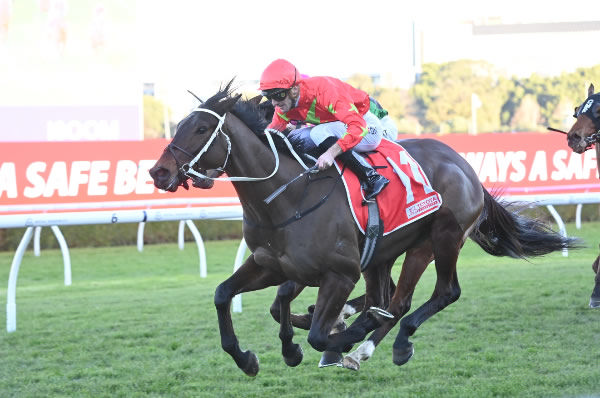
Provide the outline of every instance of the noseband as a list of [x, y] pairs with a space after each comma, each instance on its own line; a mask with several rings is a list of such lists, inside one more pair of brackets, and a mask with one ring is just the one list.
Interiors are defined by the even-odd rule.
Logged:
[[[223, 135], [227, 142], [227, 153], [223, 165], [215, 169], [221, 174], [225, 172], [232, 146], [229, 136], [223, 132], [222, 128], [224, 124], [226, 113], [222, 116], [209, 109], [199, 107], [193, 110], [193, 112], [203, 112], [208, 113], [216, 117], [219, 121], [217, 126], [214, 130], [207, 142], [199, 151], [195, 156], [186, 150], [172, 143], [166, 147], [174, 157], [180, 172], [187, 177], [193, 179], [198, 178], [221, 181], [254, 181], [265, 180], [272, 177], [277, 172], [279, 165], [279, 159], [277, 150], [271, 136], [267, 131], [265, 133], [271, 149], [275, 157], [275, 166], [273, 172], [269, 175], [265, 177], [210, 177], [195, 170], [194, 167], [202, 155], [207, 152], [210, 146], [219, 134]], [[183, 163], [180, 167], [175, 154], [176, 149], [192, 159], [187, 163]]]

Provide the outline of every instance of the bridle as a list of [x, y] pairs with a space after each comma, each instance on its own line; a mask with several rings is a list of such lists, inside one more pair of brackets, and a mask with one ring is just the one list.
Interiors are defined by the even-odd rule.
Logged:
[[578, 107], [575, 112], [573, 116], [577, 118], [582, 115], [585, 115], [590, 118], [590, 119], [594, 125], [596, 132], [587, 137], [583, 138], [586, 144], [586, 150], [590, 148], [595, 144], [600, 142], [600, 118], [594, 114], [594, 102], [599, 101], [600, 103], [600, 93], [596, 93], [598, 94], [593, 94], [588, 97], [582, 106]]
[[[273, 172], [269, 175], [265, 177], [210, 177], [199, 172], [194, 167], [204, 153], [206, 153], [211, 145], [215, 140], [217, 136], [222, 135], [227, 142], [227, 152], [222, 166], [215, 169], [220, 174], [224, 173], [230, 157], [232, 147], [230, 138], [222, 129], [225, 122], [225, 114], [221, 116], [212, 110], [198, 107], [193, 110], [193, 112], [203, 112], [208, 113], [217, 118], [219, 122], [217, 126], [204, 146], [194, 155], [186, 150], [176, 145], [171, 142], [167, 147], [170, 153], [174, 156], [178, 168], [183, 175], [194, 180], [196, 178], [206, 179], [216, 181], [259, 181], [269, 179], [277, 172], [279, 165], [279, 156], [272, 138], [268, 131], [265, 132], [266, 138], [275, 157], [275, 166]], [[179, 165], [175, 151], [176, 150], [181, 152], [191, 159], [189, 162]]]
[[[269, 175], [265, 177], [210, 177], [197, 171], [194, 167], [202, 155], [207, 152], [210, 146], [219, 134], [223, 135], [227, 142], [227, 151], [225, 159], [222, 166], [215, 169], [218, 173], [217, 175], [224, 173], [230, 156], [232, 147], [230, 137], [222, 130], [225, 120], [226, 113], [222, 116], [211, 110], [198, 107], [192, 111], [206, 112], [216, 117], [219, 121], [217, 126], [204, 146], [195, 155], [171, 142], [166, 148], [174, 158], [179, 171], [185, 176], [195, 181], [198, 179], [206, 179], [214, 181], [259, 181], [268, 179], [275, 175], [279, 167], [279, 156], [271, 134], [276, 134], [282, 138], [293, 156], [305, 170], [304, 172], [279, 188], [264, 201], [268, 204], [279, 195], [293, 182], [302, 176], [311, 173], [318, 172], [316, 166], [308, 167], [297, 153], [285, 135], [277, 130], [269, 129], [265, 129], [264, 133], [275, 157], [275, 166], [273, 172]], [[181, 152], [191, 159], [188, 163], [180, 164], [176, 156], [175, 149]], [[328, 198], [328, 193], [316, 207], [308, 210], [308, 213], [320, 206]], [[299, 219], [297, 213], [294, 219]], [[316, 162], [316, 159], [312, 158]]]
[[[287, 186], [302, 176], [308, 175], [312, 172], [317, 172], [316, 165], [312, 167], [308, 167], [298, 155], [285, 135], [276, 130], [266, 129], [264, 133], [275, 157], [275, 166], [273, 172], [269, 175], [265, 177], [209, 177], [197, 171], [194, 167], [204, 153], [206, 153], [218, 135], [223, 135], [227, 142], [227, 153], [222, 166], [216, 169], [220, 173], [225, 172], [224, 170], [228, 162], [232, 147], [230, 138], [223, 130], [226, 114], [222, 116], [211, 110], [198, 107], [192, 111], [206, 112], [216, 117], [219, 121], [217, 126], [204, 146], [194, 155], [183, 148], [171, 143], [167, 146], [168, 151], [172, 154], [181, 173], [193, 180], [197, 178], [222, 181], [256, 181], [265, 180], [272, 177], [277, 172], [279, 165], [279, 157], [271, 133], [277, 134], [282, 138], [290, 150], [292, 154], [305, 170], [303, 173], [278, 189], [264, 201], [268, 204], [285, 190]], [[318, 208], [325, 203], [332, 193], [341, 177], [340, 175], [329, 192], [314, 205], [302, 211], [297, 210], [292, 217], [279, 224], [272, 226], [263, 226], [252, 222], [244, 216], [244, 221], [250, 225], [259, 228], [277, 229], [297, 221]], [[180, 167], [175, 152], [176, 150], [181, 152], [191, 159], [188, 163], [183, 163]]]
[[[583, 139], [586, 144], [585, 150], [589, 149], [595, 144], [600, 143], [600, 117], [594, 115], [593, 109], [593, 105], [595, 101], [600, 101], [600, 93], [596, 93], [588, 97], [582, 106], [576, 108], [575, 112], [572, 116], [577, 119], [580, 115], [585, 114], [591, 120], [594, 125], [596, 132]], [[569, 134], [562, 130], [550, 127], [547, 127], [548, 130], [559, 132], [565, 134]]]

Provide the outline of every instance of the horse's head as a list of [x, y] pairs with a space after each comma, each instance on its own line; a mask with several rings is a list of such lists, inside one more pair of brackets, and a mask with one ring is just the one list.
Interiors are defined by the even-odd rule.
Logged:
[[[227, 138], [218, 139], [218, 135], [224, 135], [222, 130], [225, 119], [225, 114], [231, 110], [241, 95], [230, 96], [231, 80], [225, 88], [194, 110], [178, 123], [174, 137], [155, 164], [149, 171], [157, 188], [173, 192], [180, 186], [188, 187], [187, 180], [192, 177], [194, 186], [202, 188], [212, 188], [212, 178], [221, 174], [226, 164], [229, 153]], [[197, 174], [204, 175], [210, 178], [198, 177]], [[204, 172], [211, 169], [209, 173]]]
[[569, 147], [576, 153], [582, 153], [589, 149], [592, 145], [600, 140], [600, 93], [594, 94], [594, 87], [591, 83], [588, 89], [588, 97], [580, 106], [575, 108], [575, 112], [573, 116], [577, 119], [575, 123], [567, 133], [567, 142]]

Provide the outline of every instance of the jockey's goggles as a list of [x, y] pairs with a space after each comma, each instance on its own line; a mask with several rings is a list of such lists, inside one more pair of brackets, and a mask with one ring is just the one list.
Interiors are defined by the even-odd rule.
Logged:
[[262, 95], [268, 99], [266, 100], [270, 100], [281, 101], [285, 99], [288, 93], [289, 89], [270, 89], [272, 90], [267, 90], [262, 92]]

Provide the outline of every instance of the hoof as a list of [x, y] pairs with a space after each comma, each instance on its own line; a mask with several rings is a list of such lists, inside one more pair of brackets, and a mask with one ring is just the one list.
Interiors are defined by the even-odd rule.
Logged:
[[303, 351], [300, 345], [296, 344], [293, 344], [294, 350], [294, 352], [290, 355], [284, 356], [284, 362], [285, 362], [287, 366], [294, 367], [298, 365], [302, 362], [303, 358]]
[[321, 358], [318, 366], [321, 368], [331, 366], [337, 366], [341, 364], [343, 358], [341, 354], [341, 353], [334, 352], [330, 351], [324, 351]]
[[414, 353], [414, 349], [413, 344], [409, 342], [409, 345], [402, 349], [398, 349], [394, 348], [393, 351], [393, 360], [394, 364], [400, 366], [406, 363], [410, 360]]
[[600, 308], [600, 297], [592, 297], [590, 298], [589, 307], [592, 308]]
[[357, 371], [360, 369], [360, 363], [351, 357], [349, 356], [345, 356], [342, 362], [342, 367], [352, 370]]
[[245, 353], [248, 357], [245, 366], [239, 368], [247, 375], [252, 377], [256, 376], [259, 370], [259, 363], [258, 359], [256, 355], [250, 351], [246, 351]]

